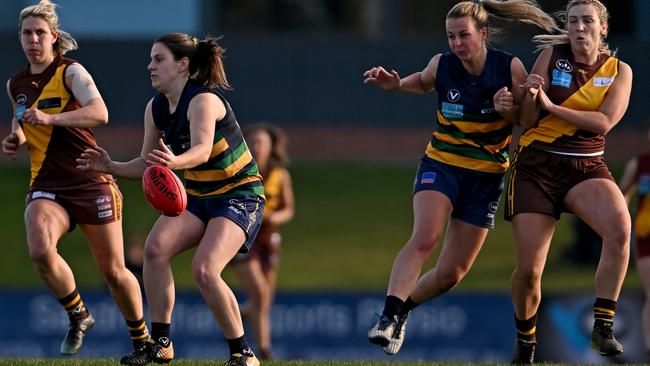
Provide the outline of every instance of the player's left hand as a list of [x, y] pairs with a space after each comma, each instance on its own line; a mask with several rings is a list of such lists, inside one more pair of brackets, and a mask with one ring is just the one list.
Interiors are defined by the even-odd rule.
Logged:
[[498, 90], [493, 97], [493, 101], [496, 112], [500, 113], [513, 111], [514, 103], [513, 93], [509, 91], [507, 87], [504, 87]]
[[52, 115], [43, 112], [35, 108], [27, 108], [23, 113], [22, 118], [22, 122], [34, 125], [52, 125]]
[[537, 94], [537, 100], [540, 105], [541, 108], [550, 112], [552, 108], [556, 107], [556, 106], [549, 98], [542, 88], [540, 88]]
[[152, 165], [156, 164], [161, 165], [173, 170], [177, 168], [177, 157], [165, 144], [162, 138], [159, 139], [160, 150], [156, 149], [152, 150], [148, 155], [148, 159], [146, 161], [147, 165]]

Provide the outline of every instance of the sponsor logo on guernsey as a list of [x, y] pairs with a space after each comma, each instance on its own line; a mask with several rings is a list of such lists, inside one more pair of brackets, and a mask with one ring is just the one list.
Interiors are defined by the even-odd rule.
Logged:
[[462, 118], [463, 116], [463, 105], [461, 104], [454, 104], [452, 103], [442, 102], [442, 110], [441, 112], [444, 117], [449, 119], [453, 119]]
[[569, 61], [565, 59], [561, 59], [556, 61], [556, 68], [560, 70], [567, 73], [571, 73], [573, 71], [573, 67]]
[[460, 95], [461, 95], [459, 91], [455, 89], [450, 89], [447, 93], [447, 97], [448, 101], [452, 102], [452, 103], [456, 102], [460, 99]]
[[15, 116], [18, 121], [20, 121], [26, 108], [26, 104], [27, 98], [25, 94], [19, 94], [16, 98], [16, 114]]
[[612, 77], [595, 77], [594, 80], [594, 86], [597, 87], [603, 87], [611, 85], [614, 80], [614, 79], [613, 75]]
[[423, 172], [422, 176], [420, 180], [420, 184], [433, 184], [435, 181], [436, 177], [436, 173], [434, 172]]
[[557, 86], [568, 88], [570, 86], [572, 79], [572, 74], [556, 69], [554, 69], [552, 73], [552, 85]]
[[34, 191], [33, 193], [32, 191], [31, 197], [32, 199], [41, 198], [45, 198], [53, 200], [55, 199], [55, 194], [50, 192], [40, 191]]

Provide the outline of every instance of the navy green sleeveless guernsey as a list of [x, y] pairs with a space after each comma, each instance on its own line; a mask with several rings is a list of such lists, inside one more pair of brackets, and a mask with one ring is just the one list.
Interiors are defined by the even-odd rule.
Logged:
[[495, 111], [493, 97], [498, 90], [505, 86], [512, 91], [511, 62], [514, 56], [501, 51], [488, 48], [487, 59], [482, 73], [478, 76], [469, 74], [462, 65], [462, 61], [454, 53], [447, 53], [441, 56], [438, 66], [435, 83], [438, 99], [437, 122], [425, 154], [430, 158], [448, 164], [478, 171], [498, 173], [505, 172], [509, 165], [508, 152], [512, 131], [512, 124]]
[[196, 167], [184, 170], [185, 187], [189, 195], [209, 198], [237, 195], [249, 195], [253, 194], [263, 196], [263, 183], [258, 167], [245, 142], [240, 128], [233, 112], [227, 100], [215, 89], [200, 85], [193, 80], [189, 80], [183, 90], [175, 111], [170, 114], [168, 101], [165, 95], [160, 93], [155, 96], [152, 102], [152, 113], [155, 126], [160, 130], [163, 140], [176, 156], [191, 148], [190, 127], [190, 122], [187, 117], [188, 108], [192, 98], [201, 93], [211, 93], [219, 97], [226, 107], [226, 113], [222, 120], [215, 122], [216, 126], [212, 149], [208, 161]]

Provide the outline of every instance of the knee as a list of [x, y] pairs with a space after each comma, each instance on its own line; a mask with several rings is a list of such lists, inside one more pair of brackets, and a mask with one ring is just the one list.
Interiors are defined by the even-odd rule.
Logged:
[[421, 235], [411, 237], [411, 238], [407, 244], [407, 248], [408, 248], [413, 252], [417, 254], [422, 257], [426, 257], [427, 258], [431, 256], [437, 244], [439, 237], [438, 235], [427, 235], [425, 236]]
[[149, 264], [153, 264], [154, 265], [162, 263], [163, 264], [167, 264], [171, 260], [171, 256], [164, 250], [163, 246], [160, 242], [156, 241], [147, 241], [144, 250], [143, 256], [143, 260]]
[[52, 246], [47, 245], [46, 243], [30, 243], [29, 249], [29, 253], [30, 257], [34, 264], [38, 266], [46, 266], [49, 262], [53, 254], [52, 251]]
[[199, 260], [193, 260], [192, 265], [192, 274], [198, 286], [202, 288], [213, 286], [217, 282], [221, 280], [221, 271], [216, 265], [211, 265], [205, 261]]
[[513, 274], [513, 281], [528, 288], [532, 288], [538, 285], [541, 281], [542, 274], [542, 270], [537, 268], [529, 267], [525, 267], [517, 266]]
[[126, 268], [112, 265], [100, 268], [100, 271], [105, 281], [109, 287], [113, 288], [118, 287], [122, 284], [123, 280], [124, 272]]
[[629, 251], [629, 246], [631, 234], [631, 223], [629, 215], [620, 215], [621, 217], [611, 223], [603, 235], [603, 245], [607, 246], [609, 251], [613, 250], [620, 253], [625, 253]]
[[452, 289], [460, 282], [467, 272], [467, 270], [462, 268], [454, 268], [443, 272], [439, 274], [439, 281], [442, 291], [446, 292]]

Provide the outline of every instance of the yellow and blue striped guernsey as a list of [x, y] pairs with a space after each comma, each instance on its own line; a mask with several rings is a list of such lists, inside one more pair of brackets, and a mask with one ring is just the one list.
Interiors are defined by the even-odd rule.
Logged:
[[187, 118], [187, 113], [191, 99], [201, 93], [213, 93], [221, 99], [226, 107], [226, 113], [222, 121], [215, 121], [216, 126], [212, 150], [208, 161], [196, 167], [185, 170], [183, 175], [187, 194], [202, 198], [211, 198], [244, 194], [264, 195], [263, 182], [258, 167], [247, 146], [233, 112], [228, 102], [217, 90], [199, 85], [190, 79], [185, 86], [175, 112], [170, 114], [168, 101], [162, 92], [155, 96], [152, 103], [152, 111], [155, 124], [162, 134], [163, 140], [176, 155], [186, 152], [191, 146], [190, 131], [190, 122]]
[[435, 129], [426, 150], [426, 157], [451, 165], [484, 172], [501, 173], [509, 167], [508, 150], [512, 133], [512, 124], [496, 112], [493, 103], [493, 95], [505, 85], [511, 90], [512, 82], [510, 67], [513, 56], [504, 52], [488, 48], [487, 60], [483, 72], [478, 76], [470, 75], [464, 68], [460, 59], [452, 53], [444, 54], [440, 59], [436, 76], [435, 86], [438, 96], [438, 108]]

